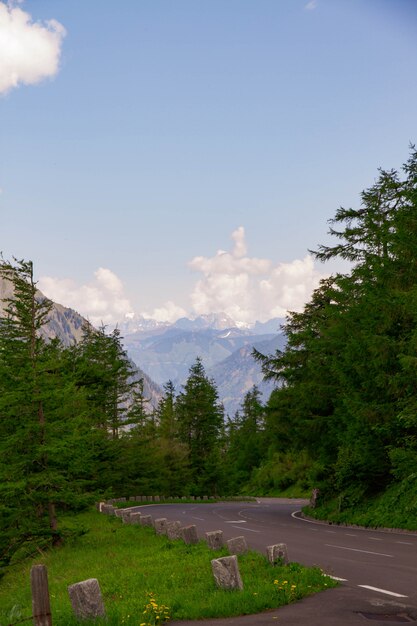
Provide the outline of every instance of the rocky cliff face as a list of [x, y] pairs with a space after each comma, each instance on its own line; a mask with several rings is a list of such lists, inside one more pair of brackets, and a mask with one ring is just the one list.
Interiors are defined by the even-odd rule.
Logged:
[[[82, 327], [89, 322], [75, 311], [53, 302], [53, 306], [49, 316], [47, 325], [42, 330], [42, 335], [48, 339], [58, 338], [64, 346], [68, 346], [78, 342], [82, 336]], [[11, 282], [0, 277], [0, 316], [3, 316], [7, 305], [6, 299], [13, 298], [13, 286]], [[39, 291], [39, 299], [46, 297]]]

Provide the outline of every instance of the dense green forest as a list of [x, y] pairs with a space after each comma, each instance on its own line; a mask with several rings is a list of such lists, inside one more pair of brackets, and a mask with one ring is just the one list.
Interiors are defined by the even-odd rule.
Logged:
[[397, 171], [381, 171], [374, 185], [362, 193], [360, 209], [339, 209], [331, 223], [330, 233], [337, 240], [334, 246], [321, 246], [313, 253], [321, 262], [339, 258], [350, 262], [350, 273], [339, 273], [323, 280], [302, 312], [289, 314], [285, 327], [288, 343], [285, 351], [272, 356], [256, 355], [262, 363], [265, 376], [280, 381], [281, 387], [273, 392], [267, 405], [265, 430], [270, 438], [269, 460], [254, 475], [254, 484], [266, 486], [265, 479], [281, 489], [299, 480], [320, 488], [322, 506], [334, 499], [339, 513], [365, 507], [369, 500], [391, 489], [398, 495], [390, 505], [404, 493], [402, 522], [417, 528], [417, 197], [417, 151], [412, 147], [401, 177]]
[[4, 567], [35, 546], [60, 545], [68, 531], [59, 524], [61, 513], [80, 510], [99, 497], [158, 493], [166, 495], [307, 494], [311, 487], [319, 487], [322, 509], [331, 514], [331, 503], [335, 501], [338, 515], [359, 507], [394, 488], [407, 516], [417, 517], [417, 154], [413, 146], [401, 175], [395, 171], [380, 171], [374, 186], [363, 192], [360, 209], [339, 209], [331, 223], [335, 246], [320, 246], [314, 254], [321, 261], [338, 258], [349, 260], [351, 271], [324, 279], [302, 312], [289, 314], [284, 329], [288, 340], [286, 349], [273, 355], [254, 354], [261, 363], [265, 376], [276, 381], [278, 386], [264, 405], [255, 386], [242, 400], [241, 410], [234, 416], [225, 416], [214, 384], [207, 376], [199, 358], [190, 369], [187, 382], [179, 391], [168, 381], [158, 408], [152, 409], [126, 355], [119, 332], [85, 326], [82, 341], [69, 347], [42, 338], [38, 332], [46, 322], [52, 304], [37, 293], [31, 261], [0, 261], [0, 277], [13, 283], [14, 296], [6, 301], [6, 312], [0, 321], [0, 566]]
[[45, 340], [39, 332], [48, 319], [52, 304], [37, 291], [31, 262], [1, 260], [0, 276], [13, 284], [13, 296], [5, 300], [5, 313], [0, 321], [0, 566], [5, 566], [35, 546], [60, 545], [68, 531], [60, 526], [60, 514], [80, 510], [99, 497], [145, 494], [178, 495], [203, 495], [225, 494], [235, 489], [227, 475], [226, 463], [227, 435], [223, 411], [215, 386], [207, 377], [202, 362], [197, 359], [182, 390], [177, 393], [170, 381], [165, 386], [165, 393], [155, 410], [144, 395], [143, 381], [136, 378], [134, 368], [125, 351], [118, 330], [106, 334], [106, 328], [95, 329], [86, 323], [81, 342], [65, 348], [58, 340]]

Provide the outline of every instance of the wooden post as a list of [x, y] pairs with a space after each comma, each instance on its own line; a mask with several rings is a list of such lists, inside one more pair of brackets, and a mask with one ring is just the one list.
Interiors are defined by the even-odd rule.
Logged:
[[52, 618], [50, 606], [47, 572], [47, 569], [45, 565], [36, 565], [31, 568], [30, 576], [31, 582], [32, 602], [33, 624], [36, 626], [52, 626]]

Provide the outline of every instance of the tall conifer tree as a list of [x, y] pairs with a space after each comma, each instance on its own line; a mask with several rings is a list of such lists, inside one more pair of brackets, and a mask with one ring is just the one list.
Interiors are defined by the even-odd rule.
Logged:
[[217, 390], [213, 382], [206, 375], [201, 359], [198, 358], [189, 371], [189, 376], [182, 391], [177, 397], [175, 410], [178, 422], [178, 437], [183, 443], [188, 444], [190, 465], [196, 490], [207, 490], [213, 494], [217, 492], [220, 486], [222, 476], [221, 463], [221, 442], [224, 424], [224, 409], [218, 399]]
[[65, 446], [65, 438], [72, 428], [61, 419], [70, 415], [69, 406], [66, 402], [75, 389], [69, 390], [67, 382], [62, 376], [61, 349], [57, 340], [47, 343], [42, 337], [40, 332], [47, 320], [52, 304], [38, 292], [34, 279], [32, 262], [22, 261], [9, 262], [2, 260], [0, 264], [0, 277], [12, 284], [12, 296], [5, 301], [5, 315], [0, 321], [0, 522], [3, 530], [0, 551], [2, 560], [5, 565], [20, 547], [27, 543], [52, 540], [56, 545], [60, 540], [57, 516], [57, 505], [74, 498], [68, 485], [68, 469], [63, 461], [62, 452]]

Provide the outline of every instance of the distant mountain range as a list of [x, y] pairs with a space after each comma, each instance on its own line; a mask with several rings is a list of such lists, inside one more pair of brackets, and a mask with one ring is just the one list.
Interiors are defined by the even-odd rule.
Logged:
[[[285, 346], [285, 337], [280, 330], [283, 319], [276, 318], [264, 323], [258, 322], [251, 325], [236, 325], [233, 320], [224, 313], [199, 316], [193, 319], [181, 318], [173, 324], [162, 323], [139, 316], [120, 324], [121, 333], [125, 335], [123, 342], [129, 356], [137, 369], [136, 377], [143, 377], [145, 397], [150, 398], [150, 404], [155, 408], [162, 395], [161, 385], [171, 379], [179, 392], [188, 377], [189, 369], [199, 356], [202, 360], [207, 374], [215, 382], [226, 411], [231, 417], [240, 407], [245, 393], [256, 384], [266, 401], [275, 385], [264, 382], [260, 366], [252, 357], [253, 347], [265, 354], [270, 354]], [[54, 302], [49, 319], [43, 330], [46, 339], [59, 338], [66, 347], [81, 340], [83, 326], [88, 324], [87, 320], [71, 309]], [[4, 300], [13, 296], [11, 283], [0, 278], [0, 318], [4, 313]], [[38, 297], [44, 297], [40, 291]]]
[[282, 350], [285, 346], [285, 335], [278, 334], [269, 339], [262, 339], [251, 344], [246, 345], [233, 352], [230, 356], [208, 369], [207, 373], [215, 382], [221, 399], [229, 416], [232, 417], [236, 411], [240, 409], [244, 395], [256, 384], [262, 394], [262, 399], [265, 403], [276, 385], [272, 381], [264, 382], [260, 366], [254, 359], [252, 355], [253, 348], [264, 354], [273, 354], [277, 349]]
[[175, 323], [162, 322], [146, 317], [140, 315], [136, 315], [118, 324], [119, 328], [124, 335], [129, 335], [137, 332], [154, 331], [158, 331], [163, 332], [169, 328], [173, 328], [185, 330], [204, 330], [208, 329], [225, 330], [232, 328], [237, 328], [241, 330], [247, 330], [254, 334], [279, 333], [280, 325], [285, 321], [281, 318], [274, 318], [264, 322], [257, 321], [252, 324], [235, 323], [231, 317], [224, 313], [201, 315], [191, 318], [179, 318]]
[[121, 330], [135, 327], [137, 331], [126, 334], [123, 341], [129, 356], [154, 380], [161, 385], [171, 379], [178, 391], [187, 378], [190, 366], [200, 357], [208, 375], [214, 380], [227, 413], [231, 416], [239, 409], [245, 393], [257, 384], [266, 401], [275, 385], [264, 382], [260, 366], [252, 357], [253, 347], [268, 355], [285, 346], [285, 336], [278, 330], [282, 321], [277, 318], [264, 323], [258, 322], [250, 327], [239, 327], [234, 324], [233, 320], [221, 312], [219, 315], [200, 316], [194, 319], [183, 318], [170, 325], [142, 319], [129, 324], [121, 325]]

